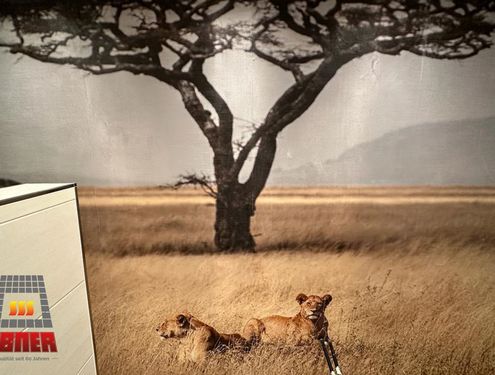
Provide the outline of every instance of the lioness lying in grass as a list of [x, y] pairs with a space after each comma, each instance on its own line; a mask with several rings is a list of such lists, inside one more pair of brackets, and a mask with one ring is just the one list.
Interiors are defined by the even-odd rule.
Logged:
[[300, 312], [296, 315], [292, 317], [287, 317], [275, 315], [259, 319], [255, 318], [248, 321], [243, 330], [242, 336], [251, 344], [259, 342], [268, 343], [277, 343], [293, 345], [301, 345], [313, 343], [317, 339], [326, 338], [328, 334], [328, 322], [324, 314], [326, 307], [330, 304], [332, 297], [328, 294], [321, 297], [314, 295], [307, 296], [304, 294], [299, 294], [296, 299], [300, 306]]
[[189, 338], [186, 350], [188, 358], [194, 362], [200, 362], [204, 360], [209, 352], [222, 352], [230, 348], [235, 348], [245, 350], [249, 350], [249, 344], [240, 334], [226, 334], [217, 332], [214, 328], [200, 321], [188, 313], [182, 313], [167, 319], [156, 328], [156, 330], [162, 340], [170, 338]]

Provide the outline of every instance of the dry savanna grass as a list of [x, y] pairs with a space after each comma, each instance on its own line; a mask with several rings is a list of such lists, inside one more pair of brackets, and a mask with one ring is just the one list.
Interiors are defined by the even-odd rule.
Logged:
[[331, 293], [335, 299], [326, 311], [344, 374], [491, 374], [495, 372], [495, 220], [494, 189], [449, 188], [321, 189], [271, 189], [259, 204], [253, 226], [259, 246], [258, 254], [215, 254], [210, 245], [214, 208], [209, 201], [201, 201], [198, 191], [173, 192], [157, 189], [81, 189], [80, 199], [99, 371], [103, 374], [319, 374], [327, 372], [320, 348], [291, 348], [262, 345], [248, 354], [228, 353], [211, 357], [203, 364], [179, 363], [177, 341], [160, 341], [153, 329], [165, 316], [186, 310], [223, 332], [238, 332], [249, 318], [276, 314], [293, 315], [299, 310], [294, 297], [300, 292], [315, 294]]

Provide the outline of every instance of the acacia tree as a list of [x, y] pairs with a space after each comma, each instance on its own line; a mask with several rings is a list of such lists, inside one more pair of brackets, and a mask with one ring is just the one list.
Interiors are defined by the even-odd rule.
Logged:
[[[405, 52], [437, 59], [461, 59], [471, 57], [491, 45], [495, 1], [439, 1], [406, 0], [388, 1], [379, 0], [289, 1], [268, 0], [252, 1], [214, 0], [90, 0], [86, 1], [40, 0], [0, 0], [1, 8], [0, 15], [4, 31], [11, 30], [0, 44], [14, 54], [23, 54], [42, 62], [71, 65], [96, 75], [125, 71], [134, 74], [152, 77], [174, 88], [181, 96], [185, 107], [213, 150], [214, 180], [195, 175], [183, 176], [179, 184], [201, 184], [216, 200], [215, 245], [222, 250], [253, 249], [255, 245], [250, 229], [250, 221], [255, 211], [255, 204], [267, 181], [274, 160], [279, 133], [305, 112], [341, 67], [355, 59], [370, 53], [397, 55]], [[290, 73], [293, 78], [292, 84], [274, 103], [261, 124], [254, 126], [248, 138], [240, 143], [233, 139], [234, 116], [227, 102], [209, 80], [204, 69], [205, 62], [231, 48], [241, 49]], [[248, 178], [241, 183], [239, 176], [249, 157], [254, 158]]]

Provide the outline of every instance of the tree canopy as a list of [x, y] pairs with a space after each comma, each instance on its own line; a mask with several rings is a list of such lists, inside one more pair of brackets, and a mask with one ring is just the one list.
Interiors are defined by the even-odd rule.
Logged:
[[[494, 29], [495, 1], [438, 1], [404, 0], [394, 1], [372, 0], [301, 1], [165, 0], [90, 0], [86, 1], [26, 0], [22, 1], [2, 0], [0, 15], [5, 29], [12, 31], [0, 44], [14, 53], [20, 53], [44, 62], [72, 65], [95, 74], [104, 74], [121, 71], [152, 76], [177, 88], [188, 99], [187, 108], [213, 146], [217, 137], [231, 137], [231, 131], [224, 126], [231, 122], [227, 104], [211, 86], [202, 71], [204, 62], [227, 49], [240, 48], [292, 73], [296, 85], [283, 96], [293, 102], [311, 102], [321, 89], [321, 83], [312, 88], [311, 83], [320, 82], [325, 85], [335, 69], [348, 61], [372, 52], [397, 55], [404, 51], [419, 55], [440, 59], [458, 59], [471, 57], [492, 44], [491, 35]], [[308, 105], [292, 105], [300, 110], [287, 112], [270, 131], [277, 132], [290, 123], [306, 109]], [[193, 85], [212, 106], [220, 117], [215, 124], [193, 90]], [[264, 131], [263, 125], [243, 147], [239, 161], [255, 146]]]

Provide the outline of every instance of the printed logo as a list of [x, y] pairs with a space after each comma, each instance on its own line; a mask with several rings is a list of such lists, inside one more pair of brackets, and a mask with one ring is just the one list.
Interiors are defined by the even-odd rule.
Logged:
[[25, 316], [23, 315], [32, 316], [34, 313], [34, 307], [33, 309], [34, 302], [32, 301], [11, 301], [10, 304], [10, 311], [9, 315], [12, 316]]
[[57, 352], [55, 334], [52, 330], [53, 326], [48, 301], [44, 279], [42, 275], [0, 275], [0, 352], [6, 353], [21, 352]]

